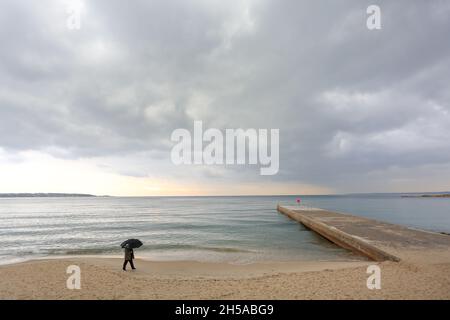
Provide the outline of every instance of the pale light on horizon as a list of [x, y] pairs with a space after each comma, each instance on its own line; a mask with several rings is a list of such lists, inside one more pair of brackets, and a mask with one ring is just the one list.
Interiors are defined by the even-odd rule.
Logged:
[[105, 170], [82, 159], [78, 160], [59, 159], [43, 153], [34, 151], [21, 152], [21, 160], [6, 161], [0, 157], [0, 182], [0, 193], [87, 193], [97, 195], [124, 196], [198, 196], [231, 195], [272, 195], [295, 194], [332, 194], [332, 189], [296, 183], [273, 183], [268, 186], [257, 183], [247, 183], [217, 184], [211, 183], [207, 185], [199, 183], [185, 183], [171, 179], [156, 179], [148, 177], [135, 177], [122, 175]]

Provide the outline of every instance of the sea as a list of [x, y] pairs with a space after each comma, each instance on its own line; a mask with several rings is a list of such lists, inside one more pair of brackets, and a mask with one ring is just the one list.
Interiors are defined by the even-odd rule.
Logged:
[[0, 265], [35, 259], [71, 256], [93, 256], [118, 257], [123, 255], [120, 245], [125, 239], [136, 238], [143, 242], [143, 246], [135, 251], [136, 258], [158, 261], [202, 261], [241, 264], [280, 261], [329, 261], [358, 260], [362, 258], [337, 246], [276, 211], [277, 204], [297, 206], [296, 199], [300, 197], [302, 206], [320, 208], [367, 217], [415, 228], [450, 233], [450, 198], [403, 197], [399, 194], [356, 194], [351, 195], [301, 196], [240, 196], [218, 197], [58, 197], [0, 198]]

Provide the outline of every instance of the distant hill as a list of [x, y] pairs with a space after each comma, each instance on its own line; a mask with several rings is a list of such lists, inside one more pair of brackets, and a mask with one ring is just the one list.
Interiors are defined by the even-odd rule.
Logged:
[[411, 195], [402, 195], [402, 197], [409, 198], [444, 198], [450, 198], [450, 194], [446, 193], [444, 194], [429, 194]]
[[32, 197], [96, 197], [95, 195], [87, 194], [57, 193], [0, 193], [0, 198], [11, 198]]

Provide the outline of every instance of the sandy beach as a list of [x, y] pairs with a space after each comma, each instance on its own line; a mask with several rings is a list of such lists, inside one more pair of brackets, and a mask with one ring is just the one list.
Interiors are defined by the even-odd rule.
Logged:
[[[116, 258], [77, 257], [58, 259], [36, 260], [0, 267], [0, 299], [450, 299], [450, 262], [441, 261], [389, 262], [376, 263], [381, 268], [382, 280], [380, 290], [369, 290], [366, 285], [368, 275], [366, 271], [368, 265], [375, 263], [370, 261], [352, 262], [303, 262], [261, 263], [245, 265], [235, 265], [220, 263], [210, 263], [187, 261], [157, 262], [136, 260], [137, 270], [125, 272], [121, 270], [122, 259]], [[71, 290], [66, 287], [67, 274], [65, 269], [70, 265], [78, 265], [81, 270], [81, 290]]]

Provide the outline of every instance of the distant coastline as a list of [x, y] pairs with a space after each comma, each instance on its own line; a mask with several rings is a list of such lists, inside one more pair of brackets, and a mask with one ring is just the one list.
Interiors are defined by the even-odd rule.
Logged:
[[36, 197], [96, 197], [95, 195], [87, 194], [67, 193], [0, 193], [0, 198], [15, 198]]
[[429, 194], [411, 195], [402, 195], [403, 198], [450, 198], [450, 194], [446, 194], [448, 193], [444, 194]]

